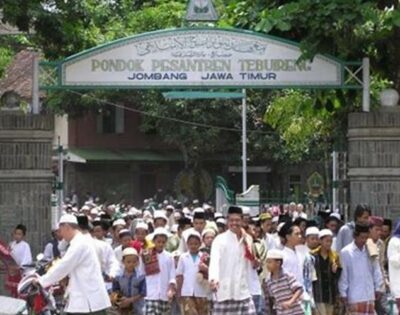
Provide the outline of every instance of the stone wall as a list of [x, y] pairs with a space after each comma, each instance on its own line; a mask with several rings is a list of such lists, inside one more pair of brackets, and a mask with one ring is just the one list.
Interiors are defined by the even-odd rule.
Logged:
[[0, 112], [0, 238], [5, 241], [10, 241], [13, 227], [20, 223], [25, 224], [28, 230], [27, 240], [31, 245], [34, 255], [43, 250], [43, 244], [48, 237], [50, 230], [51, 196], [53, 180], [53, 175], [51, 171], [52, 141], [54, 127], [53, 117], [40, 115], [26, 115], [19, 113]]
[[381, 108], [380, 110], [368, 113], [353, 113], [349, 115], [348, 124], [348, 175], [350, 183], [351, 209], [353, 209], [357, 203], [366, 203], [370, 205], [375, 213], [396, 219], [400, 214], [400, 108], [397, 107], [393, 108]]

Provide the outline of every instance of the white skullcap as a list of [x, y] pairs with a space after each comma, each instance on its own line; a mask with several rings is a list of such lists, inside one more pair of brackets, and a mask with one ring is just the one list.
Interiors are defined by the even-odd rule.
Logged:
[[332, 213], [331, 212], [330, 217], [333, 217], [339, 220], [340, 222], [341, 218], [341, 215], [338, 213]]
[[272, 250], [268, 250], [266, 259], [278, 259], [283, 260], [284, 254], [283, 256], [283, 252], [280, 250], [274, 249], [270, 249]]
[[123, 257], [131, 255], [138, 256], [138, 252], [136, 251], [137, 250], [131, 247], [127, 247], [129, 248], [125, 248], [122, 253], [122, 255]]
[[305, 235], [306, 237], [312, 235], [316, 235], [318, 236], [320, 231], [319, 230], [317, 227], [310, 227], [306, 229]]
[[154, 220], [159, 219], [163, 219], [168, 222], [168, 219], [164, 211], [160, 210], [156, 210], [158, 211], [154, 211]]
[[81, 211], [90, 211], [91, 209], [88, 205], [84, 205], [81, 209]]
[[214, 219], [220, 218], [223, 217], [223, 214], [219, 212], [216, 212], [214, 215]]
[[210, 209], [211, 207], [209, 204], [205, 203], [203, 205], [203, 209], [206, 210]]
[[203, 230], [201, 235], [202, 235], [203, 238], [206, 234], [210, 233], [214, 235], [214, 236], [216, 235], [216, 231], [214, 229], [210, 228], [207, 228]]
[[153, 241], [155, 237], [161, 235], [166, 236], [168, 238], [170, 235], [167, 229], [162, 227], [159, 227], [155, 229], [153, 233], [152, 239]]
[[71, 214], [64, 214], [60, 219], [59, 224], [69, 223], [70, 224], [74, 224], [78, 225], [78, 221], [76, 217], [77, 216], [75, 216]]
[[99, 213], [98, 209], [96, 208], [94, 208], [90, 210], [90, 214], [93, 215], [98, 215]]
[[226, 219], [222, 217], [220, 219], [219, 217], [216, 221], [217, 225], [219, 222], [219, 224], [223, 224], [226, 225]]
[[112, 225], [114, 227], [119, 225], [123, 226], [127, 225], [126, 224], [125, 220], [122, 219], [118, 219], [114, 221]]
[[324, 229], [320, 231], [319, 234], [319, 238], [321, 239], [326, 236], [329, 236], [333, 237], [333, 234], [331, 230], [327, 229]]
[[131, 235], [130, 230], [126, 229], [121, 229], [119, 232], [119, 236], [123, 235], [124, 234], [129, 234], [130, 236], [130, 233]]
[[135, 227], [135, 232], [138, 229], [143, 229], [147, 231], [148, 231], [148, 224], [144, 222], [138, 222]]
[[200, 241], [201, 243], [201, 237], [200, 233], [194, 230], [191, 230], [187, 233], [185, 241], [188, 242], [189, 238], [193, 236], [194, 237], [198, 238]]

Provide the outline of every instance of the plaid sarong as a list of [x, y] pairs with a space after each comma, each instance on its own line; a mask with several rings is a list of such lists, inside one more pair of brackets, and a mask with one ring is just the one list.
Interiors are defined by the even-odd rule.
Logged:
[[145, 315], [170, 315], [171, 311], [171, 307], [170, 305], [167, 301], [157, 300], [145, 300]]
[[256, 311], [252, 298], [247, 298], [249, 299], [241, 300], [242, 301], [229, 300], [221, 302], [214, 301], [213, 305], [212, 314], [215, 315], [256, 315]]
[[375, 313], [375, 305], [374, 301], [368, 301], [366, 302], [362, 302], [348, 305], [348, 314], [353, 315], [374, 315]]

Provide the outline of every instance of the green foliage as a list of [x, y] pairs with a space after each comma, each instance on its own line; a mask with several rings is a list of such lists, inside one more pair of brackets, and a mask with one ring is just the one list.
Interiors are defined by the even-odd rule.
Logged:
[[274, 98], [269, 105], [264, 117], [264, 121], [272, 126], [279, 134], [285, 145], [287, 150], [286, 155], [290, 160], [298, 162], [305, 156], [309, 156], [314, 144], [319, 142], [324, 141], [330, 136], [331, 119], [332, 115], [326, 108], [316, 109], [315, 95], [294, 90], [284, 90], [279, 96]]
[[14, 55], [14, 51], [8, 47], [0, 47], [0, 77], [1, 79], [4, 75], [7, 67], [11, 61]]
[[32, 39], [43, 51], [46, 57], [51, 60], [61, 59], [78, 52], [115, 39], [146, 31], [178, 26], [180, 26], [185, 7], [185, 1], [168, 1], [164, 0], [144, 1], [121, 0], [119, 1], [99, 0], [66, 1], [62, 0], [49, 1], [31, 0], [1, 0], [0, 6], [4, 14], [4, 20], [13, 25], [17, 25], [23, 31], [33, 30]]
[[[365, 56], [371, 57], [372, 75], [371, 82], [372, 100], [375, 104], [381, 88], [392, 85], [400, 90], [400, 45], [400, 9], [397, 0], [215, 0], [216, 6], [222, 16], [217, 25], [225, 27], [237, 27], [271, 34], [300, 42], [304, 58], [312, 58], [317, 53], [327, 53], [348, 60], [359, 60]], [[31, 37], [31, 44], [42, 49], [47, 59], [57, 60], [106, 42], [131, 35], [155, 30], [182, 26], [187, 0], [86, 0], [76, 1], [54, 0], [0, 0], [0, 6], [4, 14], [4, 20], [26, 31], [35, 30]], [[279, 92], [249, 91], [249, 129], [256, 130], [248, 135], [249, 153], [251, 161], [270, 159], [284, 161], [299, 161], [303, 159], [321, 159], [326, 152], [345, 139], [347, 113], [359, 109], [361, 94], [353, 91], [288, 91]], [[142, 129], [146, 132], [158, 134], [168, 143], [180, 148], [189, 164], [198, 164], [207, 156], [224, 150], [239, 151], [240, 133], [213, 128], [206, 128], [160, 119], [164, 116], [211, 125], [240, 129], [240, 109], [237, 102], [206, 101], [186, 102], [167, 102], [158, 92], [122, 91], [87, 91], [83, 94], [66, 92], [50, 93], [46, 103], [51, 108], [77, 116], [89, 110], [98, 110], [105, 105], [96, 99], [103, 99], [140, 109], [149, 114], [142, 116]], [[0, 50], [0, 73], [11, 57], [6, 47]]]
[[22, 49], [30, 45], [29, 41], [26, 37], [21, 35], [15, 36], [8, 35], [0, 36], [0, 78], [3, 77], [8, 66], [17, 52]]

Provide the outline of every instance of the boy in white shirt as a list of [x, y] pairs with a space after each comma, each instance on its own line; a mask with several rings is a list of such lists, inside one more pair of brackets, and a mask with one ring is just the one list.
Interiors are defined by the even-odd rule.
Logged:
[[[146, 268], [146, 260], [141, 266], [146, 269], [142, 271], [146, 274], [146, 288], [147, 288], [145, 300], [145, 315], [166, 315], [171, 313], [171, 306], [170, 304], [176, 292], [176, 277], [174, 260], [171, 254], [165, 251], [165, 246], [167, 242], [169, 235], [168, 231], [163, 226], [155, 229], [152, 236], [152, 240], [154, 244], [154, 248], [147, 251], [155, 251], [158, 266], [154, 267], [150, 270]], [[142, 257], [145, 261], [149, 256], [149, 254], [144, 251]]]
[[199, 252], [201, 244], [201, 236], [198, 232], [193, 230], [187, 236], [187, 240], [186, 240], [188, 251], [180, 256], [176, 273], [177, 275], [177, 296], [181, 298], [181, 315], [198, 315], [209, 314], [208, 297], [209, 290], [201, 284], [198, 278], [199, 266], [201, 259]]
[[14, 229], [13, 236], [13, 240], [10, 244], [11, 254], [16, 262], [20, 268], [23, 268], [23, 265], [32, 264], [32, 256], [30, 246], [24, 239], [25, 239], [27, 229], [24, 225], [20, 224]]

